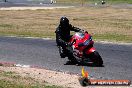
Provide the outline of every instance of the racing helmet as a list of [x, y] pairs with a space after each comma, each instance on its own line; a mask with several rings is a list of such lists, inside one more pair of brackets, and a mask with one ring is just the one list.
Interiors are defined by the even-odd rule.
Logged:
[[64, 17], [61, 17], [60, 21], [60, 25], [63, 27], [67, 27], [69, 25], [69, 21], [67, 17], [63, 16]]

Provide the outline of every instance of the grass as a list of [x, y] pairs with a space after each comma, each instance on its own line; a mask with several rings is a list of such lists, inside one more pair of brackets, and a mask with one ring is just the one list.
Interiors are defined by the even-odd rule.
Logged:
[[0, 11], [0, 35], [3, 36], [21, 36], [26, 37], [30, 36], [37, 37], [46, 37], [55, 38], [55, 30], [59, 23], [60, 17], [63, 16], [67, 16], [69, 19], [71, 24], [78, 27], [88, 31], [89, 33], [93, 35], [93, 37], [97, 40], [117, 41], [130, 42], [132, 42], [132, 14], [131, 16], [132, 10], [130, 9], [124, 9], [120, 8], [116, 9], [111, 7], [102, 8], [92, 7], [86, 8], [88, 7], [82, 7], [78, 8], [61, 9], [49, 10], [39, 10], [31, 11], [33, 10], [15, 11]]
[[0, 72], [0, 88], [63, 88], [58, 86], [52, 85], [50, 87], [50, 85], [45, 82], [46, 83], [40, 83], [36, 81], [32, 78], [28, 77], [22, 77], [16, 73], [14, 72], [8, 71], [10, 72]]
[[105, 0], [108, 1], [110, 3], [125, 3], [132, 4], [132, 0]]
[[112, 41], [112, 40], [116, 42], [116, 41], [120, 42], [118, 41], [125, 41], [123, 40], [127, 41], [131, 41], [131, 37], [124, 35], [120, 35], [116, 34], [118, 35], [112, 34], [108, 34], [98, 35], [99, 34], [95, 35], [92, 37], [96, 40], [100, 40], [109, 41], [107, 40], [111, 41]]

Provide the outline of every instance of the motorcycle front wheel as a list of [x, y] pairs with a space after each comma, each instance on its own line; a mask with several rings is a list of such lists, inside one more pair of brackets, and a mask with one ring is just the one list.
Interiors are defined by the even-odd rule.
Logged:
[[102, 66], [103, 65], [103, 61], [102, 58], [97, 51], [94, 51], [90, 56], [90, 58], [94, 65], [98, 66]]

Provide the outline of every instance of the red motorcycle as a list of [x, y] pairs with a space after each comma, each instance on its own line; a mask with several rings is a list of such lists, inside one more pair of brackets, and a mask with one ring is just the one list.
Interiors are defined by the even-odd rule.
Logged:
[[71, 46], [68, 46], [67, 49], [71, 54], [69, 55], [72, 55], [74, 58], [75, 59], [71, 58], [72, 61], [76, 60], [78, 62], [82, 62], [86, 63], [90, 64], [89, 63], [93, 64], [97, 66], [101, 66], [103, 65], [103, 61], [101, 57], [94, 47], [93, 48], [94, 40], [93, 42], [92, 37], [87, 31], [85, 32], [78, 32], [74, 34], [71, 38], [69, 42], [71, 43]]

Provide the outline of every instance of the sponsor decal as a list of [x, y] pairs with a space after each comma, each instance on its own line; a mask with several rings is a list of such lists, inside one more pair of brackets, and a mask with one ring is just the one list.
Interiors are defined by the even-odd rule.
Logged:
[[100, 86], [106, 86], [104, 85], [109, 86], [109, 85], [112, 86], [130, 86], [131, 82], [130, 80], [126, 80], [122, 79], [124, 80], [120, 79], [109, 79], [111, 80], [107, 79], [90, 79], [88, 71], [86, 71], [85, 72], [84, 67], [82, 67], [82, 72], [81, 70], [82, 75], [83, 76], [79, 77], [79, 81], [82, 86], [93, 86], [91, 85], [97, 86], [95, 85]]

